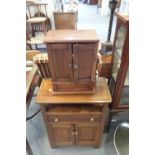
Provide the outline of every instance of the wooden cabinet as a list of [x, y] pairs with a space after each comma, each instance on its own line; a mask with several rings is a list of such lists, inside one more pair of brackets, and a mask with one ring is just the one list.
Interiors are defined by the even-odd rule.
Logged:
[[95, 146], [98, 140], [98, 138], [100, 138], [98, 134], [99, 132], [100, 134], [100, 126], [99, 124], [91, 123], [86, 124], [86, 123], [84, 124], [78, 124], [75, 126], [76, 144], [79, 145], [86, 145]]
[[101, 143], [102, 135], [104, 128], [105, 119], [107, 111], [108, 105], [111, 101], [111, 97], [105, 78], [98, 78], [96, 81], [96, 90], [94, 94], [80, 95], [74, 94], [76, 95], [52, 95], [49, 90], [53, 87], [52, 83], [50, 79], [43, 79], [39, 92], [36, 98], [37, 103], [40, 104], [44, 119], [51, 147], [76, 145], [77, 146], [90, 146], [99, 147]]
[[53, 93], [56, 94], [75, 94], [90, 93], [94, 93], [94, 87], [96, 79], [96, 71], [97, 59], [98, 39], [95, 31], [91, 30], [56, 30], [54, 31], [49, 31], [46, 37], [45, 41], [47, 45], [48, 56], [49, 62], [49, 67], [51, 72], [51, 76], [53, 84]]
[[53, 133], [52, 132], [53, 136], [51, 136], [52, 140], [54, 139], [54, 145], [57, 146], [68, 146], [75, 145], [82, 146], [86, 145], [95, 146], [97, 141], [98, 141], [98, 134], [100, 131], [99, 124], [87, 123], [89, 124], [84, 123], [72, 124], [66, 124], [60, 123], [62, 124], [58, 124], [54, 123], [56, 124], [51, 125], [50, 129]]
[[109, 83], [111, 94], [113, 98], [113, 100], [110, 109], [111, 109], [109, 122], [111, 119], [113, 114], [114, 114], [121, 111], [128, 111], [129, 107], [129, 22], [128, 15], [118, 13], [116, 14], [117, 18], [117, 22], [115, 36], [114, 40], [113, 55], [112, 66], [110, 82]]
[[53, 134], [53, 138], [54, 140], [55, 146], [61, 146], [66, 145], [64, 146], [70, 145], [74, 145], [74, 130], [73, 125], [59, 124], [60, 125], [55, 124], [51, 124], [53, 125], [50, 125], [50, 129], [53, 133], [51, 134]]

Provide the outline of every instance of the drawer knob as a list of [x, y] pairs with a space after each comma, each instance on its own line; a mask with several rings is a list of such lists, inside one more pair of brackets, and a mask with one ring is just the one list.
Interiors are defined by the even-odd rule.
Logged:
[[94, 120], [93, 116], [91, 119], [90, 117], [90, 121], [93, 122]]
[[69, 64], [69, 67], [72, 67], [72, 64]]
[[58, 118], [56, 118], [55, 117], [54, 122], [58, 122]]
[[77, 135], [78, 135], [78, 134], [77, 130], [74, 134]]
[[78, 65], [74, 65], [74, 68], [77, 69], [78, 67]]

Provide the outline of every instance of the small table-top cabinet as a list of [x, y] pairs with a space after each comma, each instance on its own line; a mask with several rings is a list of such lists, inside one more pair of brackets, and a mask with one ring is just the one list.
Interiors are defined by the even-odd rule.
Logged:
[[71, 145], [80, 146], [90, 146], [99, 147], [101, 143], [102, 136], [108, 105], [111, 101], [111, 97], [105, 78], [97, 78], [96, 83], [96, 90], [94, 94], [85, 94], [81, 95], [79, 94], [65, 95], [67, 94], [55, 95], [51, 94], [52, 88], [53, 87], [51, 79], [43, 79], [39, 92], [36, 98], [37, 103], [40, 104], [44, 119], [51, 147], [64, 146], [73, 146]]
[[94, 93], [94, 88], [96, 80], [96, 76], [97, 56], [98, 44], [99, 40], [95, 31], [93, 30], [52, 30], [48, 32], [44, 41], [47, 45], [47, 49], [49, 62], [49, 66], [51, 74], [52, 83], [53, 85], [53, 89], [52, 93], [55, 94], [83, 94]]

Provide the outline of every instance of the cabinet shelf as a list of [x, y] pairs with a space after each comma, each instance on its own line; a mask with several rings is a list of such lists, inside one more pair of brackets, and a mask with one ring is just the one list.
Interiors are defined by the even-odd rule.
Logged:
[[70, 105], [64, 104], [66, 105], [49, 105], [47, 108], [47, 114], [53, 114], [55, 113], [60, 114], [64, 114], [64, 113], [66, 114], [75, 113], [73, 114], [78, 113], [82, 114], [85, 113], [97, 113], [95, 114], [100, 113], [98, 114], [102, 113], [102, 108], [99, 106], [91, 105], [87, 104], [89, 105]]

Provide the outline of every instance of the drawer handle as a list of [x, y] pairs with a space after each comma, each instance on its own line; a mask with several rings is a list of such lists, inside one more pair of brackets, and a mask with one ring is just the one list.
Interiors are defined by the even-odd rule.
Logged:
[[94, 122], [94, 118], [93, 117], [89, 119], [91, 120], [89, 121]]
[[58, 118], [56, 118], [55, 117], [54, 122], [58, 122]]

